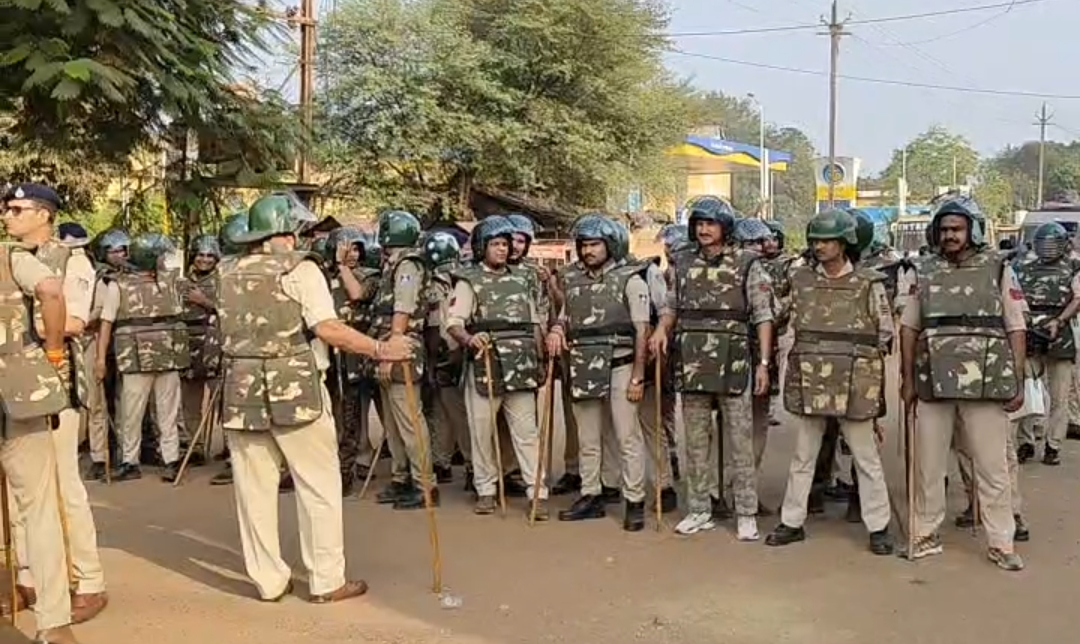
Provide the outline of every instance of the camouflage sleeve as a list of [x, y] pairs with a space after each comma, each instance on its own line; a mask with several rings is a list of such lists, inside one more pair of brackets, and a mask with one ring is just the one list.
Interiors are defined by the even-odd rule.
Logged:
[[750, 315], [750, 322], [755, 325], [774, 321], [773, 300], [773, 293], [771, 279], [768, 273], [759, 261], [755, 261], [751, 266], [747, 274], [746, 289]]
[[1002, 292], [1001, 296], [1004, 324], [1006, 332], [1025, 331], [1027, 327], [1025, 316], [1027, 309], [1026, 299], [1012, 266], [1005, 266], [1002, 273]]
[[635, 324], [648, 324], [651, 320], [651, 304], [648, 284], [639, 276], [633, 276], [627, 282], [625, 288], [625, 296], [631, 320]]
[[319, 267], [312, 261], [304, 261], [282, 278], [282, 288], [286, 295], [299, 303], [302, 308], [302, 313], [306, 326], [310, 329], [325, 321], [338, 319], [332, 295], [323, 273]]
[[80, 253], [71, 255], [68, 261], [64, 278], [63, 290], [68, 317], [76, 318], [85, 323], [90, 321], [93, 295], [93, 288], [96, 278], [93, 266], [84, 254]]
[[109, 282], [105, 290], [102, 300], [102, 307], [100, 319], [109, 322], [115, 322], [118, 315], [120, 304], [120, 296], [119, 287], [116, 282]]
[[458, 280], [454, 287], [453, 294], [449, 302], [446, 321], [446, 328], [465, 327], [473, 314], [475, 298], [471, 285], [466, 280]]
[[874, 283], [871, 287], [871, 302], [872, 312], [877, 319], [879, 346], [885, 348], [890, 345], [895, 335], [895, 326], [891, 307], [885, 287], [882, 283]]
[[421, 293], [423, 278], [423, 268], [414, 261], [403, 261], [396, 269], [394, 279], [394, 312], [411, 315], [421, 303]]
[[42, 281], [55, 277], [48, 267], [30, 253], [21, 250], [10, 253], [11, 261], [12, 277], [26, 296], [33, 297], [36, 289]]

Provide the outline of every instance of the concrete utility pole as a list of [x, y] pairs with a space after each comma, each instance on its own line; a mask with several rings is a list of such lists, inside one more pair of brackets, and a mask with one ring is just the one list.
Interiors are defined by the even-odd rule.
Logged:
[[[303, 123], [309, 135], [313, 128], [313, 111], [315, 55], [315, 15], [314, 0], [301, 0], [299, 17], [295, 20], [300, 27], [300, 52], [299, 56], [300, 78], [300, 103]], [[298, 178], [300, 183], [307, 183], [309, 168], [309, 151], [305, 144], [299, 156]]]
[[838, 17], [838, 7], [837, 0], [833, 0], [831, 8], [831, 17], [827, 23], [822, 17], [822, 24], [828, 27], [828, 34], [831, 43], [830, 72], [829, 146], [828, 187], [828, 200], [830, 209], [835, 207], [835, 180], [832, 174], [836, 158], [836, 139], [838, 95], [838, 62], [840, 50], [840, 41], [843, 36], [851, 34], [844, 29], [847, 20], [841, 22]]
[[1051, 122], [1054, 114], [1048, 114], [1048, 104], [1044, 102], [1040, 111], [1036, 116], [1038, 120], [1035, 124], [1040, 127], [1040, 138], [1038, 168], [1038, 175], [1036, 207], [1041, 208], [1043, 204], [1044, 192], [1045, 158], [1046, 132], [1047, 125]]

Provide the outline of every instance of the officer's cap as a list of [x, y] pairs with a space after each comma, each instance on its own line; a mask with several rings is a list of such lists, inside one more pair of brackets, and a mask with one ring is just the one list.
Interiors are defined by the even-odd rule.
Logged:
[[11, 186], [5, 194], [2, 201], [6, 204], [8, 201], [26, 199], [38, 202], [55, 212], [61, 209], [61, 200], [57, 192], [51, 188], [45, 185], [37, 183], [22, 183]]

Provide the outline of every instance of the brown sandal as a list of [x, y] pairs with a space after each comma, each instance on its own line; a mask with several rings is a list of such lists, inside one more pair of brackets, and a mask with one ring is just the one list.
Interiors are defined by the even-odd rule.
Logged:
[[367, 583], [361, 579], [354, 581], [348, 581], [342, 586], [336, 590], [330, 593], [322, 595], [313, 595], [309, 598], [311, 603], [318, 604], [334, 603], [361, 596], [367, 593], [368, 587]]

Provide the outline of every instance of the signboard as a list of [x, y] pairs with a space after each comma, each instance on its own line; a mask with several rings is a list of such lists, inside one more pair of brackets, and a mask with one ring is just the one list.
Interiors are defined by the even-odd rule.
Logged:
[[642, 192], [638, 189], [634, 189], [628, 193], [626, 211], [632, 213], [643, 211], [644, 201]]
[[847, 201], [849, 206], [855, 206], [857, 195], [857, 183], [861, 160], [853, 157], [836, 157], [831, 166], [828, 157], [815, 159], [816, 198], [818, 202], [827, 202], [829, 198], [829, 187], [831, 182], [833, 186], [834, 202]]

